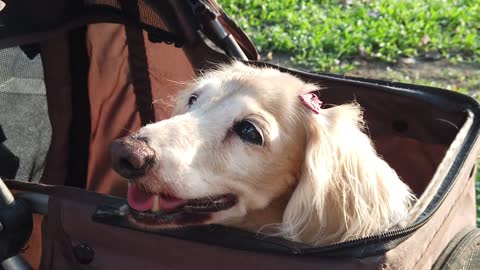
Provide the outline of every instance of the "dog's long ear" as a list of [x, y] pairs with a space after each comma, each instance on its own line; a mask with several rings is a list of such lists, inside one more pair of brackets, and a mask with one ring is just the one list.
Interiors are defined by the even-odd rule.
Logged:
[[316, 245], [326, 244], [349, 239], [363, 237], [372, 233], [377, 233], [386, 229], [405, 215], [409, 207], [411, 196], [407, 186], [401, 182], [395, 172], [381, 159], [377, 155], [368, 136], [362, 132], [363, 123], [361, 108], [355, 104], [349, 104], [322, 110], [317, 114], [303, 107], [300, 113], [304, 123], [306, 134], [305, 160], [298, 178], [298, 183], [287, 205], [283, 218], [281, 231], [284, 237]]

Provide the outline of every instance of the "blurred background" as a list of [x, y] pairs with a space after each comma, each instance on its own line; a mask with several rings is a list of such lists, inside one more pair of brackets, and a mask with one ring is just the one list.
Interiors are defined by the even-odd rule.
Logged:
[[[362, 77], [396, 81], [432, 86], [468, 94], [480, 101], [480, 0], [380, 0], [376, 1], [362, 0], [281, 0], [217, 0], [228, 14], [250, 35], [260, 52], [262, 59], [278, 64], [307, 70], [338, 73]], [[477, 224], [480, 224], [480, 170], [477, 170]]]

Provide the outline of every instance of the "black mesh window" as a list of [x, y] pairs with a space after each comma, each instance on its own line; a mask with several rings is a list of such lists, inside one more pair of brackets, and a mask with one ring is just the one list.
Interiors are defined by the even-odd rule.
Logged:
[[42, 64], [40, 54], [30, 60], [19, 47], [0, 49], [0, 173], [0, 177], [39, 182], [42, 174], [51, 138], [51, 128], [48, 116], [47, 103]]

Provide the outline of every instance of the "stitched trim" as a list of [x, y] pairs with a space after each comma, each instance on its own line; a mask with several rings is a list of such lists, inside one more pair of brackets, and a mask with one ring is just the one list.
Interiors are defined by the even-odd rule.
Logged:
[[464, 197], [465, 196], [461, 196], [468, 190], [469, 184], [471, 179], [469, 177], [468, 180], [464, 186], [463, 190], [462, 190], [454, 201], [448, 213], [445, 217], [442, 223], [437, 227], [436, 226], [436, 231], [434, 235], [429, 239], [428, 243], [420, 254], [415, 261], [415, 262], [412, 269], [416, 269], [415, 268], [419, 262], [419, 261], [425, 253], [426, 250], [431, 246], [432, 240], [436, 237], [440, 230], [444, 225], [448, 218], [452, 213], [452, 211], [455, 207], [457, 202], [459, 199]]

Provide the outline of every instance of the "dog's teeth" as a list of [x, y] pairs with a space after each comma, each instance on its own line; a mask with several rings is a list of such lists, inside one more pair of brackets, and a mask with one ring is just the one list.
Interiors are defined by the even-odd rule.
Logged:
[[159, 200], [159, 195], [155, 195], [152, 209], [150, 210], [153, 212], [158, 212], [160, 211]]

